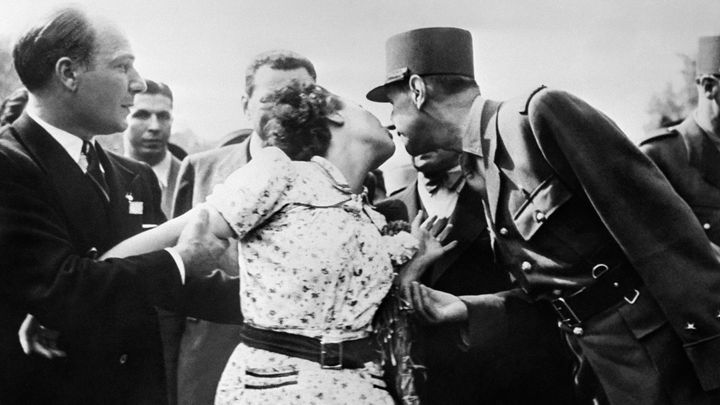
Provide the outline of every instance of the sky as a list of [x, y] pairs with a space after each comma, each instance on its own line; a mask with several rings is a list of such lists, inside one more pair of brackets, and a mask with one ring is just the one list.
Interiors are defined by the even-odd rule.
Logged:
[[[245, 67], [256, 53], [281, 47], [304, 54], [317, 66], [318, 82], [332, 91], [357, 101], [389, 124], [389, 106], [364, 100], [366, 92], [384, 80], [385, 42], [389, 36], [409, 29], [433, 26], [454, 26], [468, 29], [473, 35], [476, 78], [485, 97], [500, 100], [521, 96], [542, 84], [574, 93], [612, 117], [632, 140], [641, 140], [651, 95], [660, 92], [668, 82], [680, 84], [682, 64], [678, 52], [695, 56], [698, 36], [720, 34], [720, 0], [439, 0], [122, 0], [86, 0], [76, 1], [115, 20], [128, 35], [136, 55], [136, 66], [143, 76], [168, 83], [174, 91], [175, 127], [188, 128], [208, 143], [217, 140], [230, 131], [246, 126], [240, 109]], [[0, 0], [0, 37], [15, 37], [28, 23], [67, 2], [48, 0]]]

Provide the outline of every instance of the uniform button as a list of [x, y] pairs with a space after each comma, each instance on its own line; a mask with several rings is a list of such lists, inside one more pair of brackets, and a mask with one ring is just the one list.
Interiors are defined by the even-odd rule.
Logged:
[[87, 251], [85, 256], [91, 259], [96, 259], [98, 256], [98, 250], [96, 247], [92, 247]]
[[128, 355], [126, 354], [122, 354], [119, 358], [119, 362], [120, 364], [124, 364], [126, 363], [128, 359]]
[[527, 272], [531, 270], [532, 270], [532, 265], [531, 263], [527, 261], [523, 261], [521, 264], [521, 270]]
[[710, 223], [703, 223], [703, 229], [708, 230], [710, 230], [711, 226]]
[[560, 297], [562, 294], [562, 290], [558, 289], [556, 289], [552, 291], [552, 294], [555, 296]]
[[509, 235], [508, 234], [509, 232], [507, 228], [503, 227], [501, 229], [500, 227], [499, 233], [503, 236]]
[[685, 330], [689, 331], [693, 331], [696, 330], [695, 324], [691, 322], [687, 322], [685, 326]]
[[572, 333], [577, 336], [582, 336], [584, 333], [584, 331], [582, 327], [575, 327], [572, 329]]
[[546, 218], [546, 214], [544, 212], [540, 211], [536, 211], [535, 214], [535, 220], [538, 222], [544, 222]]

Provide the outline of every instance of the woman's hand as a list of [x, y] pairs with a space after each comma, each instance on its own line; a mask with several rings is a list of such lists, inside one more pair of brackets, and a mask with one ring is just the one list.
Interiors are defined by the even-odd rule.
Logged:
[[453, 225], [449, 223], [447, 218], [442, 218], [438, 219], [436, 215], [426, 219], [424, 211], [419, 211], [412, 224], [411, 233], [418, 241], [418, 250], [411, 260], [400, 269], [398, 277], [400, 285], [403, 289], [408, 286], [410, 282], [418, 280], [430, 265], [457, 245], [457, 241], [453, 241], [443, 246], [443, 243], [452, 229]]

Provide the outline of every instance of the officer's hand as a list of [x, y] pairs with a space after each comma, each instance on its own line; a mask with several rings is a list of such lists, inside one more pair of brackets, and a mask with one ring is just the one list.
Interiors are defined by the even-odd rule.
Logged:
[[468, 319], [468, 312], [465, 303], [456, 296], [451, 294], [429, 288], [417, 282], [413, 282], [409, 288], [409, 292], [411, 299], [413, 309], [419, 318], [429, 323], [433, 324], [451, 322], [462, 322]]
[[209, 272], [219, 267], [219, 259], [227, 249], [229, 244], [228, 240], [219, 238], [211, 231], [210, 218], [207, 208], [200, 207], [190, 219], [183, 229], [179, 237], [175, 248], [182, 258], [187, 272], [202, 273]]
[[20, 344], [24, 352], [28, 355], [36, 354], [43, 357], [50, 359], [61, 357], [66, 357], [66, 353], [57, 347], [59, 332], [46, 328], [40, 324], [33, 315], [28, 314], [22, 324], [18, 332]]

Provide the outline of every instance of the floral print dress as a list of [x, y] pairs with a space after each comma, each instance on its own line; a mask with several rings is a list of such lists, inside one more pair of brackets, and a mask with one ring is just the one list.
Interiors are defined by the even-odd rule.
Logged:
[[[350, 194], [342, 172], [322, 157], [313, 157], [311, 161], [292, 161], [279, 149], [270, 147], [264, 149], [247, 165], [235, 172], [208, 197], [207, 204], [218, 210], [232, 228], [239, 240], [240, 300], [245, 322], [254, 327], [295, 334], [336, 342], [363, 338], [372, 334], [371, 322], [380, 303], [391, 287], [393, 274], [388, 240], [382, 238], [379, 231], [385, 224], [385, 219], [363, 202], [363, 196]], [[367, 363], [363, 369], [323, 370], [318, 363], [245, 346], [241, 342], [229, 359], [216, 393], [216, 404], [393, 404], [384, 384], [379, 363]]]

